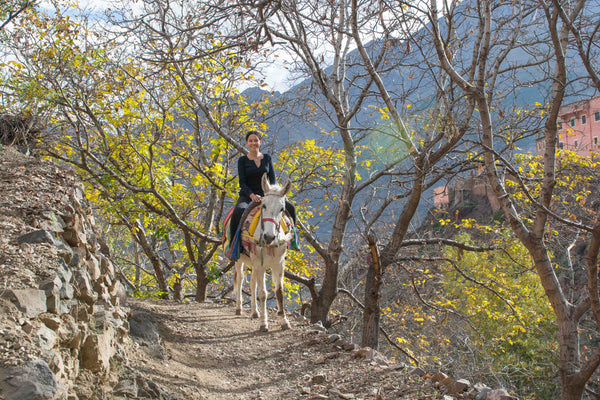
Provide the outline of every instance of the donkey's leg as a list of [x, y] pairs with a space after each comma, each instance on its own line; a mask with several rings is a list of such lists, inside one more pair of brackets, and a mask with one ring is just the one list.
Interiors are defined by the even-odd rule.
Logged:
[[254, 267], [253, 271], [256, 270], [257, 277], [258, 295], [258, 299], [260, 303], [260, 330], [265, 332], [268, 331], [267, 311], [266, 302], [267, 298], [267, 294], [265, 280], [265, 267], [258, 268]]
[[277, 265], [272, 268], [272, 274], [274, 286], [275, 294], [277, 300], [278, 310], [278, 316], [280, 317], [282, 330], [290, 329], [290, 324], [286, 316], [284, 307], [283, 288], [283, 279], [285, 264], [285, 260], [283, 259], [281, 264]]
[[259, 314], [257, 306], [257, 292], [256, 294], [257, 286], [257, 279], [256, 268], [252, 266], [251, 273], [250, 283], [251, 291], [251, 317], [254, 318], [259, 318]]
[[236, 315], [242, 315], [242, 289], [244, 278], [243, 270], [244, 264], [241, 260], [237, 260], [234, 266], [234, 294], [236, 302]]

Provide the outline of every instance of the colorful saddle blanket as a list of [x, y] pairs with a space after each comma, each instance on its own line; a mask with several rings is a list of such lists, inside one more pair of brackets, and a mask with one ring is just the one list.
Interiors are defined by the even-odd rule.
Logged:
[[[231, 238], [229, 227], [233, 208], [229, 211], [224, 221], [223, 226], [222, 246], [224, 254], [232, 261], [239, 259], [242, 247], [247, 254], [253, 254], [257, 252], [258, 241], [254, 236], [257, 227], [260, 221], [260, 207], [252, 206], [252, 203], [242, 217], [242, 219], [233, 238]], [[282, 219], [281, 224], [281, 229], [285, 235], [285, 239], [277, 246], [264, 248], [273, 253], [275, 248], [285, 244], [290, 248], [297, 249], [297, 232], [291, 218], [286, 213]]]

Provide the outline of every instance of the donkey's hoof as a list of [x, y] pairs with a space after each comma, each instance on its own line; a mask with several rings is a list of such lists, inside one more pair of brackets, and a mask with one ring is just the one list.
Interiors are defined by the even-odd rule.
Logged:
[[242, 315], [242, 310], [240, 309], [236, 309], [235, 314], [238, 315]]
[[291, 328], [291, 326], [289, 322], [290, 321], [286, 321], [282, 323], [281, 328], [283, 330], [287, 330]]
[[269, 330], [268, 325], [261, 325], [259, 329], [262, 332], [268, 332]]
[[251, 314], [251, 318], [254, 319], [260, 318], [258, 317], [260, 316], [259, 313], [257, 311], [255, 311]]

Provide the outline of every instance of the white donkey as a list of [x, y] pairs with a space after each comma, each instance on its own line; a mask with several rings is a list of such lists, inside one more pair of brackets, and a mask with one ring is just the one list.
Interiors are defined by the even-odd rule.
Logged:
[[[290, 189], [291, 183], [288, 179], [283, 188], [279, 185], [270, 185], [265, 173], [261, 182], [264, 193], [260, 207], [260, 219], [254, 232], [253, 239], [257, 246], [249, 250], [249, 255], [242, 253], [236, 262], [234, 273], [234, 286], [236, 301], [236, 315], [242, 315], [242, 285], [244, 280], [243, 265], [250, 265], [252, 269], [250, 281], [251, 293], [251, 304], [252, 318], [260, 318], [260, 331], [268, 331], [268, 323], [266, 303], [267, 292], [265, 282], [265, 272], [268, 267], [272, 272], [272, 279], [278, 307], [278, 314], [281, 319], [281, 326], [283, 330], [291, 328], [289, 322], [285, 314], [283, 294], [283, 281], [285, 265], [285, 257], [292, 232], [291, 226], [286, 233], [282, 221], [284, 217], [286, 194]], [[257, 306], [256, 297], [257, 290], [260, 303], [260, 313]]]

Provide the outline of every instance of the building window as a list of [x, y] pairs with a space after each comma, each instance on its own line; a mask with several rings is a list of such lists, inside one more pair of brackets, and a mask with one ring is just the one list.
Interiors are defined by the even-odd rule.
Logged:
[[577, 139], [575, 139], [574, 142], [574, 148], [577, 149], [578, 149], [578, 146], [579, 144]]
[[571, 127], [574, 127], [575, 125], [575, 120], [576, 120], [574, 117], [570, 119], [569, 123]]
[[593, 138], [593, 144], [597, 146], [599, 142], [598, 137], [596, 136], [594, 137]]
[[563, 124], [562, 122], [558, 122], [558, 126], [557, 124], [558, 131], [559, 130], [563, 129]]
[[581, 118], [581, 124], [584, 125], [587, 123], [587, 117], [586, 115], [582, 115]]
[[600, 121], [600, 111], [596, 111], [594, 114], [594, 120], [596, 121]]
[[564, 150], [564, 144], [563, 142], [559, 142], [558, 144], [558, 148], [562, 150], [563, 148]]

